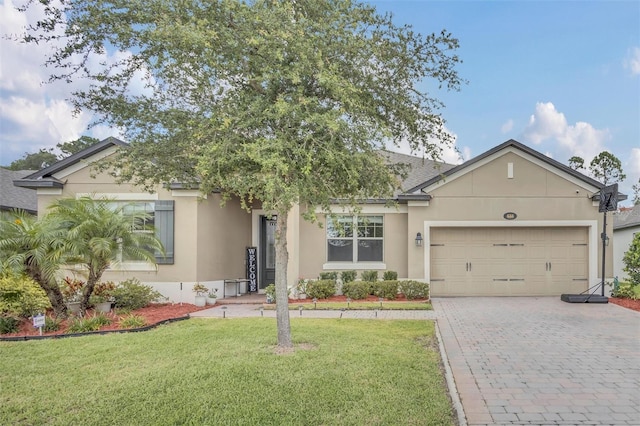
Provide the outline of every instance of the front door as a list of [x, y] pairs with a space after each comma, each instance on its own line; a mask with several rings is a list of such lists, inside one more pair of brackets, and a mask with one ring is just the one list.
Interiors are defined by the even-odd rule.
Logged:
[[268, 285], [275, 282], [275, 241], [276, 217], [272, 215], [269, 219], [267, 216], [261, 216], [260, 241], [260, 281], [259, 288], [263, 289]]

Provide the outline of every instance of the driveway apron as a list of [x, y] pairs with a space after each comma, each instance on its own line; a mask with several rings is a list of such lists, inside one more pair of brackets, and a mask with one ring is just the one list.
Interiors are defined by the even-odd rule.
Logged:
[[439, 328], [465, 413], [468, 425], [501, 424], [640, 425], [640, 313], [611, 304], [575, 304], [562, 302], [559, 297], [475, 298], [442, 298], [433, 300]]

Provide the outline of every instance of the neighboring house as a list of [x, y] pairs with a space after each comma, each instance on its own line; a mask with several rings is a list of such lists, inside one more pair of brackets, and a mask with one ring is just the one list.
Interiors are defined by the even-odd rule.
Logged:
[[35, 172], [32, 170], [24, 170], [16, 171], [0, 168], [0, 211], [9, 211], [17, 209], [23, 210], [33, 215], [37, 214], [37, 198], [36, 191], [31, 189], [18, 187], [13, 184], [13, 182]]
[[[367, 200], [358, 216], [346, 215], [337, 204], [334, 209], [340, 222], [351, 224], [352, 234], [341, 236], [328, 218], [319, 213], [321, 227], [303, 220], [301, 207], [295, 206], [289, 216], [287, 239], [289, 256], [288, 279], [291, 286], [300, 278], [316, 278], [321, 271], [362, 270], [395, 270], [399, 277], [432, 282], [432, 296], [523, 295], [555, 295], [583, 292], [600, 282], [598, 261], [601, 257], [602, 214], [598, 212], [597, 196], [602, 184], [514, 140], [510, 140], [459, 166], [440, 164], [396, 153], [386, 153], [389, 161], [411, 163], [412, 169], [404, 183], [406, 191], [395, 195], [396, 207], [388, 207], [385, 200]], [[175, 301], [192, 300], [191, 287], [195, 281], [222, 289], [224, 279], [242, 278], [257, 271], [257, 287], [261, 290], [275, 278], [274, 219], [257, 204], [248, 213], [233, 199], [222, 209], [219, 194], [203, 194], [174, 183], [149, 194], [129, 184], [118, 185], [105, 173], [91, 178], [90, 164], [112, 154], [125, 143], [110, 137], [96, 145], [16, 182], [18, 186], [37, 189], [40, 212], [56, 198], [82, 195], [107, 196], [122, 202], [133, 202], [154, 215], [156, 227], [169, 255], [155, 269], [147, 264], [124, 261], [105, 275], [105, 279], [119, 280], [132, 276], [150, 284]], [[612, 276], [612, 250], [607, 250], [607, 275]]]
[[640, 232], [640, 204], [636, 204], [632, 208], [621, 210], [613, 215], [613, 254], [614, 258], [613, 263], [614, 267], [613, 276], [617, 277], [621, 280], [625, 279], [629, 276], [624, 270], [623, 258], [625, 253], [629, 248], [635, 234]]

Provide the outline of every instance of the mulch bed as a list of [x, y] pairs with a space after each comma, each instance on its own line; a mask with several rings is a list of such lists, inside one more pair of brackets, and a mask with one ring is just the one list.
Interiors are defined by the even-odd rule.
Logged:
[[[129, 314], [125, 315], [116, 315], [113, 311], [105, 315], [112, 319], [112, 324], [101, 327], [100, 331], [122, 330], [119, 323], [122, 317], [130, 315], [136, 315], [144, 318], [147, 326], [155, 324], [171, 319], [184, 317], [191, 313], [210, 308], [212, 306], [196, 307], [195, 305], [186, 303], [178, 303], [174, 304], [155, 304], [133, 311]], [[26, 320], [21, 323], [19, 333], [3, 334], [2, 337], [39, 336], [39, 330], [33, 326], [32, 320]], [[57, 331], [47, 332], [42, 331], [44, 336], [64, 335], [68, 327], [69, 320], [65, 320]], [[90, 317], [94, 315], [94, 311], [88, 310], [86, 316]]]
[[640, 300], [635, 300], [624, 298], [609, 298], [609, 303], [613, 303], [620, 306], [636, 311], [640, 312]]

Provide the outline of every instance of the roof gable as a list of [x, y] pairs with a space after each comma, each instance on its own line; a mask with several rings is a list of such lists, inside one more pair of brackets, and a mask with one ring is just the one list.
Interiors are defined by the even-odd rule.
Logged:
[[613, 214], [613, 229], [617, 230], [635, 227], [640, 227], [640, 204], [635, 204], [632, 208], [627, 210], [619, 211]]
[[427, 192], [444, 185], [486, 164], [508, 152], [512, 152], [525, 158], [535, 163], [549, 171], [565, 178], [577, 184], [591, 188], [593, 191], [597, 191], [603, 187], [603, 184], [537, 151], [532, 149], [517, 141], [511, 139], [461, 164], [443, 172], [410, 189], [408, 192], [420, 191]]
[[63, 159], [53, 164], [27, 176], [21, 179], [14, 180], [14, 186], [37, 189], [38, 188], [62, 188], [63, 184], [56, 175], [64, 174], [65, 171], [79, 167], [83, 168], [90, 164], [83, 161], [95, 156], [101, 154], [110, 149], [120, 146], [128, 146], [128, 144], [114, 137], [109, 137], [77, 153]]

